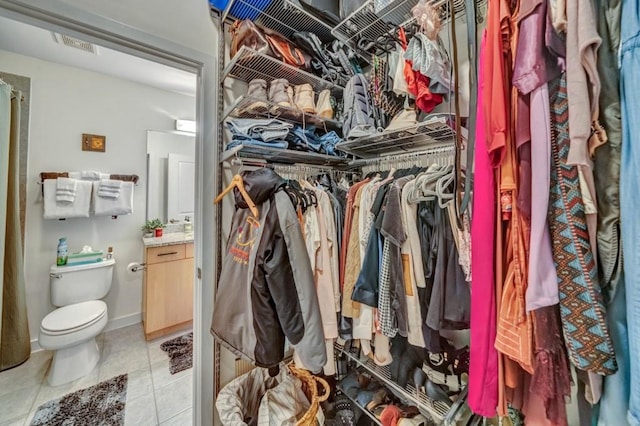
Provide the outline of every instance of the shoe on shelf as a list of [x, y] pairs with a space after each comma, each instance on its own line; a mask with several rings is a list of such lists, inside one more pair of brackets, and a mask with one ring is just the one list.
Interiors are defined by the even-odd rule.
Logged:
[[386, 405], [392, 402], [391, 394], [386, 388], [382, 387], [376, 391], [371, 400], [366, 404], [365, 408], [370, 411], [372, 411], [377, 407], [381, 405]]
[[277, 106], [280, 106], [290, 108], [293, 106], [292, 103], [293, 101], [290, 95], [291, 93], [291, 88], [288, 81], [285, 79], [276, 79], [271, 82], [269, 89], [269, 94], [268, 98], [271, 103], [276, 104], [272, 109], [277, 109]]
[[332, 119], [334, 115], [333, 108], [331, 104], [331, 94], [329, 89], [326, 89], [319, 92], [316, 108], [317, 115], [323, 118], [328, 119]]
[[250, 103], [247, 107], [246, 110], [250, 112], [258, 112], [260, 113], [268, 111], [267, 82], [263, 79], [254, 79], [249, 82], [248, 90], [246, 95], [249, 99]]
[[459, 392], [468, 383], [469, 359], [469, 348], [465, 347], [458, 349], [452, 347], [446, 349], [441, 353], [431, 353], [424, 361], [422, 369], [429, 379], [438, 384], [447, 386], [451, 392]]
[[314, 98], [314, 93], [313, 89], [311, 85], [307, 83], [295, 87], [295, 91], [294, 102], [297, 107], [304, 112], [310, 114], [316, 114], [316, 110]]

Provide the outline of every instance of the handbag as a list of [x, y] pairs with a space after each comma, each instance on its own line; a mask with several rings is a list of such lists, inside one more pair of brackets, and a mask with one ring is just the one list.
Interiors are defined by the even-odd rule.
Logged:
[[257, 52], [270, 56], [274, 56], [273, 52], [271, 49], [270, 44], [263, 30], [254, 24], [251, 20], [246, 19], [244, 20], [236, 20], [229, 30], [232, 35], [230, 50], [230, 56], [233, 58], [243, 45]]
[[293, 43], [280, 34], [276, 32], [265, 30], [265, 36], [271, 50], [272, 56], [292, 66], [306, 70], [310, 70], [311, 66], [311, 56], [307, 54], [300, 49], [294, 46]]

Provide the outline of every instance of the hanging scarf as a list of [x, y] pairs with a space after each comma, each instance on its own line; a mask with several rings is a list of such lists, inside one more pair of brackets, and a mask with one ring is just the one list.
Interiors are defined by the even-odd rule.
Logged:
[[608, 376], [618, 371], [613, 347], [606, 321], [606, 311], [600, 286], [598, 282], [596, 266], [589, 240], [584, 204], [581, 193], [578, 167], [566, 164], [570, 145], [569, 132], [566, 73], [559, 78], [552, 80], [549, 85], [552, 139], [552, 165], [550, 203], [548, 216], [553, 243], [553, 255], [558, 275], [560, 305], [563, 330], [570, 360], [579, 369]]

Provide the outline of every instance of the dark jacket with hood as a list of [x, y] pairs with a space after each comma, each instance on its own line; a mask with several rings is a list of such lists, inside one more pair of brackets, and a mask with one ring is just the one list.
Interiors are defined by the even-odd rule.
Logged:
[[231, 350], [252, 360], [260, 367], [273, 367], [284, 359], [285, 337], [293, 345], [300, 360], [306, 368], [315, 372], [320, 371], [327, 361], [322, 324], [312, 271], [300, 225], [294, 207], [283, 189], [285, 181], [273, 171], [265, 168], [246, 173], [243, 177], [245, 189], [258, 208], [260, 217], [254, 218], [239, 192], [235, 189], [235, 211], [224, 258], [215, 301], [211, 329], [212, 334]]

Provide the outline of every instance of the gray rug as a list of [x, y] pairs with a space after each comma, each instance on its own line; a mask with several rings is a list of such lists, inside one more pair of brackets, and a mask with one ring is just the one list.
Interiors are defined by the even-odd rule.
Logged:
[[160, 348], [167, 353], [170, 359], [170, 373], [174, 374], [187, 369], [192, 368], [192, 361], [193, 357], [192, 353], [193, 341], [193, 332], [189, 333], [164, 342], [161, 344]]
[[128, 379], [128, 374], [123, 374], [85, 389], [80, 390], [48, 402], [39, 407], [32, 421], [30, 426], [56, 426], [60, 425], [69, 426], [120, 426], [124, 425], [126, 395]]

